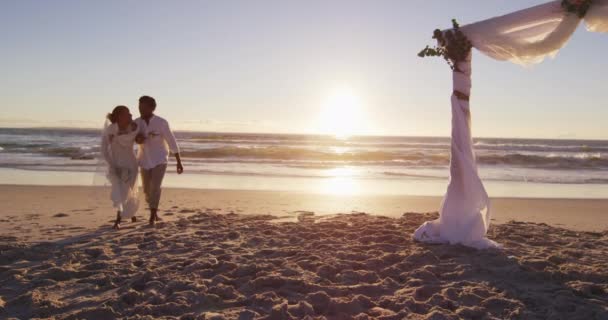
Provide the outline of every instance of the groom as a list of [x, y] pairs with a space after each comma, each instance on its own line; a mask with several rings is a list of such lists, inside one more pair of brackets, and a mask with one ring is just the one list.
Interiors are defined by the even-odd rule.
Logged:
[[150, 211], [150, 216], [149, 223], [153, 226], [159, 219], [157, 212], [161, 194], [161, 187], [167, 166], [169, 154], [169, 151], [174, 154], [177, 161], [177, 173], [182, 174], [183, 170], [177, 142], [166, 120], [154, 114], [156, 107], [156, 103], [155, 99], [149, 96], [142, 96], [139, 100], [139, 104], [140, 118], [136, 119], [140, 131], [145, 138], [138, 140], [139, 146], [137, 155], [139, 164], [141, 168], [141, 173], [143, 189]]

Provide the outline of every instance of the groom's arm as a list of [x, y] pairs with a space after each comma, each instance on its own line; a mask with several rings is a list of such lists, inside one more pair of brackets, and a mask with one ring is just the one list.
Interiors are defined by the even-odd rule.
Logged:
[[165, 122], [162, 129], [162, 133], [163, 137], [167, 143], [171, 152], [175, 156], [177, 163], [176, 169], [178, 174], [183, 173], [184, 169], [181, 160], [179, 147], [177, 143], [176, 139], [168, 123], [169, 122]]

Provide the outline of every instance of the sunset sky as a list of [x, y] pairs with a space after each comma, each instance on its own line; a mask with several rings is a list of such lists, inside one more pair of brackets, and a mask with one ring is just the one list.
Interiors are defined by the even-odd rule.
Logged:
[[[449, 136], [451, 79], [449, 67], [439, 59], [420, 59], [415, 54], [431, 41], [432, 29], [449, 27], [452, 17], [465, 24], [546, 2], [542, 0], [451, 1], [439, 0], [413, 1], [394, 0], [294, 1], [36, 1], [0, 1], [0, 66], [0, 127], [39, 126], [101, 127], [105, 114], [118, 104], [126, 104], [136, 114], [137, 98], [144, 93], [156, 97], [159, 104], [158, 113], [169, 120], [176, 130], [312, 133], [325, 132], [367, 134]], [[474, 135], [488, 137], [577, 138], [607, 139], [608, 102], [605, 77], [608, 71], [608, 35], [588, 33], [581, 27], [557, 58], [529, 68], [494, 61], [475, 52], [472, 107]]]

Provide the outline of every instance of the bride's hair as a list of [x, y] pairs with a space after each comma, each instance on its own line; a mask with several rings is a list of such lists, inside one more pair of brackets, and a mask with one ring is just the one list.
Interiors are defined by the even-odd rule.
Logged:
[[114, 108], [112, 112], [107, 114], [107, 118], [111, 123], [115, 123], [118, 121], [118, 117], [121, 112], [130, 110], [125, 106], [123, 105], [119, 105]]

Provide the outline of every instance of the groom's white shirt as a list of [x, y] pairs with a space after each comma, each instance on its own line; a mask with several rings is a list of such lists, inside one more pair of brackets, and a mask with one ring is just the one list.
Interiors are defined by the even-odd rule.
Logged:
[[179, 148], [174, 135], [167, 121], [157, 115], [153, 115], [147, 124], [141, 117], [135, 120], [138, 125], [140, 132], [144, 134], [146, 138], [144, 143], [139, 145], [137, 157], [140, 166], [144, 169], [149, 170], [159, 165], [168, 163], [169, 150], [174, 154], [179, 153]]

